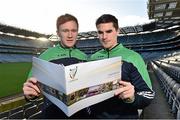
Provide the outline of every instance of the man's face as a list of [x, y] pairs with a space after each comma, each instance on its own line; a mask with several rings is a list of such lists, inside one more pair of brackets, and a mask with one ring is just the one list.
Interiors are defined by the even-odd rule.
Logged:
[[60, 25], [59, 28], [59, 30], [57, 32], [58, 35], [61, 39], [61, 43], [63, 46], [71, 48], [72, 47], [76, 44], [76, 40], [78, 33], [78, 28], [76, 22], [72, 21], [69, 21], [65, 23]]
[[113, 23], [103, 23], [98, 25], [97, 24], [97, 28], [98, 36], [103, 47], [107, 49], [112, 49], [113, 47], [117, 45], [117, 36], [119, 32], [119, 30], [116, 30], [113, 25]]

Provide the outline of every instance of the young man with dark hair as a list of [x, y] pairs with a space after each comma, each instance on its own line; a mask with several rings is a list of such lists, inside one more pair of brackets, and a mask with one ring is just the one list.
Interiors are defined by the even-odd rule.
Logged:
[[152, 89], [151, 82], [147, 71], [146, 66], [141, 56], [137, 53], [124, 47], [123, 45], [118, 43], [117, 41], [117, 37], [119, 33], [119, 28], [118, 21], [115, 16], [108, 14], [104, 14], [97, 19], [96, 24], [98, 36], [103, 47], [103, 49], [97, 52], [91, 56], [91, 60], [96, 60], [114, 57], [121, 56], [122, 58], [122, 68], [121, 79], [119, 82], [120, 87], [116, 90], [115, 95], [114, 97], [97, 104], [94, 105], [89, 108], [91, 108], [91, 112], [94, 116], [94, 118], [122, 118], [126, 119], [131, 118], [137, 119], [138, 117], [138, 109], [142, 109], [150, 104], [154, 97], [154, 93]]

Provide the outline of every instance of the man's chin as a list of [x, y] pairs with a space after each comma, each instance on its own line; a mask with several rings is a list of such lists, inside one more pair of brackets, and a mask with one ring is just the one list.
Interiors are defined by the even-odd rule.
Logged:
[[65, 46], [69, 48], [75, 47], [74, 46], [74, 44], [70, 45]]
[[74, 42], [70, 42], [65, 45], [65, 46], [70, 48], [73, 47], [74, 47], [75, 43]]
[[106, 49], [109, 49], [110, 47], [106, 45], [104, 45], [102, 46]]

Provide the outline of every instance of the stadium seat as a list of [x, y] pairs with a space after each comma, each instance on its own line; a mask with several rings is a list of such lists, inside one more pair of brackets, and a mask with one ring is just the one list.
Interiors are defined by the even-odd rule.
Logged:
[[31, 115], [28, 119], [38, 119], [42, 118], [42, 111], [39, 111]]
[[23, 106], [20, 106], [16, 108], [10, 110], [9, 115], [13, 114], [19, 111], [23, 110]]
[[34, 105], [24, 110], [24, 116], [25, 118], [29, 118], [31, 115], [36, 113], [37, 111], [38, 113], [37, 106], [38, 105]]
[[45, 102], [42, 102], [38, 104], [37, 107], [38, 111], [42, 110], [43, 108], [43, 103]]
[[180, 88], [179, 88], [176, 93], [176, 95], [173, 100], [172, 108], [171, 109], [173, 113], [176, 113], [177, 111], [177, 109], [178, 105], [177, 107], [178, 101], [179, 98], [178, 98], [180, 95]]
[[5, 119], [9, 117], [9, 109], [8, 111], [0, 112], [0, 119]]
[[28, 102], [22, 107], [24, 107], [24, 111], [25, 110], [30, 107], [34, 106], [34, 103], [32, 102]]
[[168, 102], [170, 104], [172, 104], [176, 98], [176, 95], [178, 91], [180, 88], [180, 84], [178, 83], [177, 83], [173, 86], [172, 90], [172, 94], [171, 92]]
[[175, 118], [180, 119], [180, 88], [179, 88], [176, 94], [176, 96], [173, 102], [172, 109], [172, 113], [177, 117]]
[[[177, 83], [175, 80], [171, 79], [171, 81], [168, 86], [169, 86], [167, 90], [166, 96], [168, 100], [168, 103], [170, 98], [171, 100], [172, 98], [171, 97], [173, 93], [173, 88], [176, 83]], [[169, 103], [169, 104], [170, 104], [171, 103]]]
[[43, 97], [40, 98], [33, 102], [37, 105], [43, 102]]
[[20, 119], [24, 118], [24, 114], [23, 110], [21, 110], [12, 114], [7, 118], [11, 119]]

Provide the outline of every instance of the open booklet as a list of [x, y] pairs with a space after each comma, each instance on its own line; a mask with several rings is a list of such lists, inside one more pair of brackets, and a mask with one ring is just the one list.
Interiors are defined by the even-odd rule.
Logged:
[[118, 87], [119, 86], [118, 81], [121, 80], [121, 57], [117, 57], [106, 59], [88, 62], [83, 63], [79, 63], [66, 66], [59, 64], [52, 63], [35, 57], [33, 57], [33, 65], [32, 72], [33, 76], [37, 78], [38, 80], [39, 86], [42, 92], [50, 101], [56, 105], [68, 116], [70, 116], [82, 109], [105, 100], [114, 96], [114, 92]]

